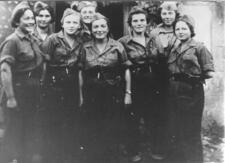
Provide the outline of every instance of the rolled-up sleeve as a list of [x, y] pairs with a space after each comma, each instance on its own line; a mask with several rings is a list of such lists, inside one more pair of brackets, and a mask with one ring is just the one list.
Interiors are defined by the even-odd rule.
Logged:
[[17, 52], [18, 52], [16, 40], [12, 39], [7, 39], [9, 40], [5, 40], [1, 45], [0, 52], [0, 63], [6, 62], [10, 64], [11, 65], [13, 65], [15, 63]]
[[203, 72], [214, 71], [215, 71], [214, 68], [213, 57], [212, 55], [207, 48], [203, 45], [201, 45], [200, 47], [199, 45], [198, 53], [198, 57], [201, 68]]

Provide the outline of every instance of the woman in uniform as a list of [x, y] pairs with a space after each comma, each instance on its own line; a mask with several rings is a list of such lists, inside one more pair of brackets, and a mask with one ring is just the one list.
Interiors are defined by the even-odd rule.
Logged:
[[[110, 28], [108, 19], [104, 16], [98, 13], [94, 17], [94, 19], [91, 24], [91, 31], [93, 38], [92, 40], [84, 44], [83, 50], [81, 54], [80, 64], [81, 68], [79, 75], [80, 79], [80, 92], [83, 97], [83, 106], [86, 111], [86, 118], [84, 122], [86, 122], [87, 126], [86, 140], [84, 140], [84, 148], [90, 149], [93, 144], [95, 150], [91, 152], [92, 156], [90, 161], [99, 163], [106, 162], [107, 154], [105, 153], [109, 152], [109, 148], [113, 146], [113, 144], [118, 144], [119, 140], [118, 139], [121, 132], [120, 127], [122, 124], [119, 118], [125, 103], [127, 105], [131, 103], [130, 70], [126, 67], [130, 65], [124, 47], [117, 41], [113, 40], [110, 36]], [[98, 143], [91, 144], [95, 142]]]
[[169, 82], [168, 107], [174, 114], [174, 116], [169, 117], [172, 121], [176, 129], [174, 135], [176, 135], [176, 147], [175, 145], [177, 160], [179, 156], [178, 162], [183, 163], [191, 163], [195, 162], [202, 163], [203, 159], [201, 139], [201, 124], [202, 116], [204, 105], [204, 93], [203, 86], [204, 80], [212, 77], [213, 75], [214, 67], [212, 55], [203, 44], [194, 40], [193, 37], [195, 36], [194, 27], [194, 21], [192, 17], [185, 15], [180, 17], [174, 25], [174, 32], [176, 36], [176, 39], [171, 41], [170, 46], [172, 51], [166, 56], [169, 72]]
[[51, 34], [52, 34], [51, 26], [50, 26], [54, 21], [54, 12], [52, 7], [51, 7], [47, 4], [43, 2], [39, 1], [34, 4], [34, 8], [33, 9], [35, 14], [36, 26], [34, 31], [34, 35], [40, 42], [41, 43]]
[[[154, 96], [155, 106], [152, 110], [151, 120], [152, 124], [151, 131], [151, 142], [152, 158], [158, 160], [163, 160], [167, 153], [167, 147], [173, 143], [174, 139], [174, 135], [170, 134], [168, 137], [168, 132], [167, 128], [168, 124], [167, 121], [170, 114], [174, 114], [168, 110], [166, 104], [165, 106], [167, 88], [168, 86], [168, 75], [166, 59], [160, 56], [155, 59], [154, 58], [158, 53], [165, 54], [169, 52], [168, 42], [174, 38], [173, 25], [176, 20], [179, 16], [177, 6], [175, 2], [163, 2], [159, 9], [159, 15], [161, 19], [162, 23], [158, 25], [155, 29], [153, 29], [150, 33], [151, 38], [147, 46], [148, 55], [151, 57], [152, 72], [154, 76], [155, 83], [155, 92]], [[172, 129], [173, 127], [171, 124], [170, 126]]]
[[[76, 9], [81, 14], [82, 20], [84, 26], [81, 33], [80, 33], [82, 38], [85, 42], [90, 40], [91, 38], [92, 40], [91, 33], [91, 21], [93, 20], [93, 16], [95, 15], [97, 7], [97, 3], [94, 1], [82, 1], [78, 3]], [[76, 3], [76, 2], [71, 4], [71, 8], [76, 8], [74, 7]]]
[[77, 111], [78, 105], [78, 78], [77, 57], [80, 52], [82, 43], [81, 41], [77, 36], [78, 32], [81, 27], [81, 17], [79, 13], [69, 8], [64, 11], [61, 21], [62, 29], [60, 32], [53, 34], [46, 39], [43, 43], [42, 47], [44, 52], [49, 55], [49, 60], [47, 63], [47, 69], [45, 85], [46, 89], [45, 106], [47, 109], [48, 120], [49, 124], [48, 129], [48, 139], [51, 143], [49, 147], [48, 151], [52, 151], [47, 162], [57, 162], [62, 163], [64, 159], [66, 161], [72, 162], [71, 160], [77, 152], [76, 153], [77, 144], [77, 140], [78, 136], [76, 135], [77, 131], [77, 120], [75, 111]]
[[131, 10], [128, 16], [128, 24], [131, 30], [130, 35], [125, 36], [119, 39], [123, 46], [124, 46], [127, 53], [128, 57], [132, 64], [130, 67], [132, 80], [132, 91], [127, 93], [132, 94], [132, 100], [133, 98], [132, 106], [129, 117], [128, 116], [130, 132], [133, 130], [132, 133], [129, 133], [129, 137], [130, 141], [127, 145], [128, 150], [133, 157], [131, 158], [133, 162], [141, 161], [141, 155], [137, 152], [140, 152], [140, 145], [141, 141], [143, 142], [144, 135], [138, 129], [145, 124], [148, 124], [149, 120], [151, 119], [149, 114], [152, 109], [153, 105], [152, 100], [153, 100], [152, 96], [153, 90], [153, 83], [149, 58], [146, 52], [146, 46], [150, 38], [146, 32], [147, 22], [147, 14], [142, 8], [138, 6], [134, 6]]
[[28, 4], [24, 2], [19, 3], [13, 11], [11, 21], [11, 26], [15, 28], [14, 33], [7, 37], [1, 45], [0, 53], [1, 52], [0, 62], [1, 66], [1, 77], [3, 86], [7, 97], [6, 108], [7, 126], [3, 149], [1, 160], [3, 162], [19, 162], [30, 163], [32, 153], [35, 148], [32, 143], [32, 134], [34, 130], [34, 118], [39, 107], [40, 79], [42, 71], [42, 67], [43, 55], [39, 48], [38, 43], [31, 34], [33, 31], [35, 24], [34, 15]]

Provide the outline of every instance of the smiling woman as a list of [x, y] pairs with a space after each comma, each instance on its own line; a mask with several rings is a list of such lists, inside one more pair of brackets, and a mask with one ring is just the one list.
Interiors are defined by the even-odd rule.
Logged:
[[[34, 16], [32, 11], [27, 3], [22, 2], [17, 5], [13, 11], [11, 19], [11, 24], [15, 29], [14, 33], [7, 37], [1, 45], [1, 55], [0, 59], [1, 69], [1, 76], [2, 82], [7, 98], [7, 102], [6, 119], [8, 119], [6, 134], [3, 141], [6, 146], [1, 154], [3, 154], [1, 157], [3, 162], [10, 162], [13, 160], [24, 162], [30, 162], [35, 148], [32, 147], [33, 144], [34, 122], [33, 120], [38, 109], [39, 103], [39, 83], [42, 70], [43, 53], [40, 50], [38, 44], [35, 39], [31, 34], [33, 31], [35, 23]], [[25, 152], [27, 156], [26, 158], [22, 156], [25, 156], [23, 152]]]
[[[43, 43], [42, 48], [45, 53], [49, 55], [49, 59], [47, 65], [46, 80], [44, 86], [46, 89], [45, 91], [44, 104], [46, 119], [45, 133], [48, 134], [47, 141], [52, 143], [46, 143], [44, 150], [47, 150], [44, 153], [44, 158], [49, 162], [55, 162], [59, 163], [63, 162], [64, 158], [69, 158], [73, 159], [73, 153], [76, 153], [77, 148], [77, 140], [78, 136], [77, 127], [77, 118], [78, 104], [78, 56], [80, 52], [83, 43], [78, 35], [79, 30], [81, 27], [81, 14], [69, 8], [64, 11], [61, 21], [62, 30], [49, 36]], [[69, 162], [73, 162], [71, 159]]]
[[[91, 140], [95, 139], [97, 143], [95, 144], [102, 146], [96, 151], [90, 150], [91, 157], [89, 159], [93, 162], [103, 162], [103, 160], [108, 159], [104, 156], [109, 152], [112, 145], [117, 146], [121, 141], [121, 130], [120, 126], [121, 122], [120, 116], [123, 111], [123, 104], [127, 105], [131, 104], [131, 97], [130, 73], [128, 69], [129, 62], [123, 46], [119, 42], [112, 39], [109, 35], [110, 26], [107, 18], [99, 13], [96, 13], [91, 23], [91, 28], [92, 40], [85, 43], [80, 56], [80, 70], [79, 74], [80, 93], [83, 98], [83, 106], [86, 112], [85, 117], [82, 122], [85, 126], [83, 132], [83, 138], [81, 143], [89, 149], [91, 149]], [[95, 160], [99, 158], [101, 160]]]

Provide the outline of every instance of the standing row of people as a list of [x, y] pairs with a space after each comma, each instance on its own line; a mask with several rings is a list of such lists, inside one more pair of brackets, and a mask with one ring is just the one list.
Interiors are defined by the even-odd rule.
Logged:
[[[127, 22], [130, 28], [130, 34], [121, 38], [117, 41], [111, 37], [109, 19], [96, 11], [96, 3], [83, 1], [76, 8], [79, 12], [69, 8], [64, 11], [61, 21], [62, 31], [51, 34], [49, 26], [54, 20], [52, 9], [43, 2], [36, 2], [34, 13], [26, 3], [19, 4], [13, 11], [11, 23], [15, 30], [1, 45], [1, 77], [7, 98], [6, 102], [7, 130], [2, 151], [4, 162], [10, 162], [14, 159], [20, 162], [77, 162], [90, 162], [107, 163], [112, 155], [111, 150], [118, 147], [124, 146], [123, 150], [127, 151], [133, 163], [142, 160], [140, 144], [150, 142], [152, 159], [163, 160], [171, 149], [177, 156], [180, 151], [178, 162], [202, 162], [201, 131], [201, 119], [204, 103], [203, 83], [205, 79], [212, 77], [213, 68], [212, 55], [202, 44], [193, 40], [194, 32], [194, 21], [187, 15], [179, 17], [176, 5], [166, 1], [160, 7], [162, 23], [149, 34], [147, 30], [148, 18], [147, 14], [140, 6], [134, 6], [129, 13]], [[146, 128], [147, 134], [141, 133], [140, 127]], [[146, 140], [142, 136], [146, 134]], [[82, 154], [82, 158], [78, 159]]]

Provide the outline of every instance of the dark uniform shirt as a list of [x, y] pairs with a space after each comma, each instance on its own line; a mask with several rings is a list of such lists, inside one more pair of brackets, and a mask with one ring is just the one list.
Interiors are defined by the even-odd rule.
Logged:
[[87, 42], [92, 40], [92, 38], [91, 33], [86, 25], [84, 25], [83, 30], [82, 28], [78, 35], [83, 42]]
[[[137, 42], [133, 39], [132, 35], [128, 35], [119, 39], [119, 40], [125, 48], [126, 51], [129, 59], [132, 63], [134, 65], [140, 65], [148, 63], [149, 58], [146, 52], [146, 46], [144, 46]], [[145, 35], [146, 41], [146, 45], [150, 38], [146, 33]]]
[[[172, 29], [170, 30], [166, 30], [163, 25], [164, 24], [159, 24], [157, 28], [153, 29], [150, 34], [150, 41], [148, 42], [147, 49], [149, 55], [151, 59], [151, 62], [158, 63], [159, 61], [159, 57], [161, 57], [167, 55], [168, 55], [170, 49], [169, 48], [169, 44], [171, 41], [171, 40], [175, 39], [175, 37], [174, 33]], [[161, 60], [160, 62], [162, 62]]]
[[[37, 39], [37, 41], [39, 44], [40, 46], [42, 44], [44, 40], [42, 38], [37, 30], [37, 26], [34, 30], [35, 31], [31, 34]], [[49, 28], [47, 32], [47, 36], [46, 39], [50, 34], [51, 36], [52, 32], [50, 28]]]
[[109, 38], [108, 42], [106, 46], [106, 47], [102, 53], [100, 53], [96, 46], [95, 47], [94, 41], [87, 42], [84, 46], [83, 51], [81, 55], [81, 61], [83, 69], [86, 70], [91, 69], [96, 67], [109, 68], [115, 68], [121, 65], [130, 65], [130, 63], [128, 60], [127, 55], [124, 48], [119, 42]]
[[12, 67], [14, 72], [23, 72], [30, 71], [41, 65], [43, 59], [42, 58], [43, 54], [39, 48], [38, 43], [34, 37], [30, 35], [25, 35], [19, 28], [17, 29], [16, 29], [14, 33], [7, 37], [5, 41], [2, 44], [0, 50], [1, 55], [0, 60], [1, 64], [3, 62], [8, 62]]
[[158, 28], [153, 29], [151, 32], [151, 37], [156, 38], [154, 37], [159, 37], [159, 39], [161, 43], [164, 48], [168, 47], [168, 44], [170, 40], [171, 40], [174, 35], [173, 29], [169, 30], [166, 30], [164, 26], [162, 25], [164, 24], [160, 24], [156, 27]]
[[82, 45], [82, 41], [78, 39], [76, 39], [74, 43], [73, 48], [70, 47], [65, 38], [62, 31], [61, 30], [60, 32], [53, 34], [46, 39], [43, 43], [42, 48], [45, 53], [49, 55], [50, 59], [48, 65], [54, 67], [65, 67], [69, 66], [70, 67], [74, 66], [77, 62], [79, 53], [80, 53]]
[[170, 44], [173, 46], [170, 53], [167, 57], [168, 57], [168, 66], [170, 73], [183, 73], [187, 74], [191, 76], [195, 76], [199, 77], [200, 76], [205, 74], [203, 73], [210, 71], [214, 71], [213, 59], [212, 55], [208, 50], [203, 44], [192, 39], [188, 41], [182, 49], [181, 48], [181, 44], [180, 42], [177, 38], [174, 42]]

